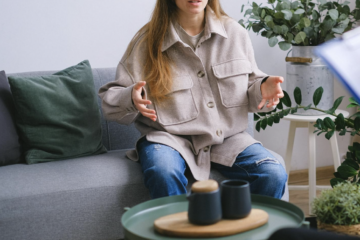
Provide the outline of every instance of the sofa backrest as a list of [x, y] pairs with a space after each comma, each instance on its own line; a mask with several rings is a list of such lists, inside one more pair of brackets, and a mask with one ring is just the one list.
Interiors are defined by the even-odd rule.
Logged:
[[[107, 121], [104, 117], [101, 110], [101, 115], [102, 140], [105, 147], [109, 150], [123, 149], [127, 149], [134, 148], [136, 141], [140, 136], [140, 134], [133, 124], [128, 126], [119, 124], [115, 122]], [[100, 87], [111, 81], [115, 79], [116, 68], [92, 68], [95, 88], [96, 94]], [[34, 77], [53, 74], [57, 71], [37, 71], [35, 72], [26, 72], [20, 73], [6, 74], [9, 76]], [[253, 114], [249, 112], [249, 122], [247, 132], [253, 136]], [[101, 108], [101, 101], [98, 97], [98, 104], [100, 110]]]

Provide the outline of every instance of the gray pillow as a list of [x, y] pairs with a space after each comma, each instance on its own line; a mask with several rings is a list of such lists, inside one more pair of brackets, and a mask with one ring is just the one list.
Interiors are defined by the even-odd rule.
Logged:
[[0, 141], [0, 166], [15, 164], [20, 162], [20, 154], [21, 156], [20, 148], [19, 139], [14, 122], [14, 105], [8, 81], [6, 75], [4, 71], [0, 71], [0, 124], [1, 128]]

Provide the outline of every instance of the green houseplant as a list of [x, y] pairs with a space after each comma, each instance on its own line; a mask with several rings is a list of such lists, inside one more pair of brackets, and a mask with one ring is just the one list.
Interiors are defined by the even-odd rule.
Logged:
[[[353, 235], [360, 235], [360, 161], [360, 143], [355, 143], [351, 146], [349, 146], [345, 161], [341, 163], [330, 182], [333, 189], [329, 190], [323, 191], [320, 197], [315, 199], [313, 203], [313, 212], [317, 216], [318, 228]], [[344, 99], [341, 97], [337, 98], [330, 109], [322, 109], [318, 108], [324, 90], [320, 86], [313, 94], [312, 104], [306, 106], [302, 105], [302, 99], [301, 90], [297, 87], [294, 91], [295, 106], [291, 106], [293, 105], [288, 93], [284, 90], [284, 96], [280, 101], [276, 108], [272, 112], [254, 114], [254, 120], [257, 122], [255, 127], [257, 131], [265, 130], [267, 126], [271, 126], [275, 123], [279, 123], [282, 118], [291, 113], [295, 113], [300, 109], [308, 110], [311, 109], [328, 114], [332, 115], [336, 117], [334, 121], [330, 118], [318, 119], [314, 126], [317, 129], [313, 132], [318, 135], [325, 134], [325, 139], [330, 139], [336, 131], [341, 135], [349, 133], [353, 136], [360, 135], [360, 103], [353, 98], [349, 98], [350, 104], [346, 107], [351, 108], [356, 108], [356, 112], [352, 115], [346, 118], [341, 114], [334, 113]]]
[[[318, 0], [268, 0], [268, 6], [263, 6], [253, 2], [248, 4], [244, 15], [245, 19], [241, 19], [239, 23], [249, 30], [250, 29], [264, 37], [268, 38], [269, 46], [274, 47], [277, 43], [281, 49], [286, 50], [290, 49], [292, 45], [297, 46], [316, 46], [328, 40], [335, 38], [337, 34], [341, 34], [351, 29], [355, 26], [357, 20], [360, 20], [360, 0], [356, 0], [356, 6], [352, 11], [349, 6], [350, 2], [340, 0], [336, 1]], [[242, 5], [241, 13], [244, 11], [245, 5]]]
[[[280, 101], [276, 108], [272, 112], [254, 114], [254, 119], [256, 122], [255, 129], [259, 132], [266, 129], [267, 126], [271, 126], [275, 123], [279, 123], [282, 118], [290, 113], [295, 113], [300, 109], [308, 110], [310, 109], [332, 115], [336, 117], [334, 121], [328, 117], [321, 119], [317, 119], [315, 126], [316, 129], [314, 133], [318, 135], [325, 134], [326, 139], [330, 139], [334, 134], [335, 132], [339, 132], [339, 135], [344, 135], [349, 132], [352, 136], [359, 135], [360, 137], [360, 103], [353, 98], [349, 98], [350, 104], [346, 107], [351, 108], [356, 108], [356, 112], [352, 115], [346, 118], [341, 114], [336, 114], [335, 112], [344, 98], [342, 97], [337, 98], [330, 109], [319, 109], [318, 106], [321, 100], [324, 91], [322, 87], [317, 88], [313, 95], [313, 103], [306, 106], [302, 105], [302, 97], [301, 90], [297, 87], [294, 91], [295, 106], [292, 106], [292, 102], [288, 93], [284, 90], [284, 96]], [[360, 143], [355, 143], [351, 146], [349, 146], [345, 161], [343, 161], [334, 174], [334, 178], [330, 182], [333, 187], [339, 183], [347, 181], [354, 183], [360, 184]]]
[[330, 190], [324, 190], [319, 197], [314, 200], [312, 205], [313, 211], [317, 216], [318, 228], [347, 234], [352, 235], [360, 235], [360, 185], [356, 184], [346, 181], [334, 186], [334, 188]]
[[[316, 88], [321, 86], [325, 89], [323, 98], [328, 100], [320, 103], [319, 107], [323, 109], [329, 109], [334, 100], [333, 96], [334, 89], [333, 76], [330, 71], [320, 59], [313, 54], [313, 48], [322, 43], [338, 36], [351, 29], [356, 25], [356, 21], [360, 19], [360, 0], [353, 0], [355, 4], [354, 8], [350, 9], [353, 5], [349, 1], [343, 0], [332, 1], [324, 0], [268, 0], [267, 4], [258, 4], [254, 1], [242, 6], [241, 12], [244, 12], [244, 18], [238, 22], [249, 30], [253, 30], [256, 33], [268, 39], [268, 44], [272, 47], [277, 45], [283, 50], [287, 50], [291, 48], [291, 57], [286, 56], [286, 90], [291, 92], [298, 86], [303, 92], [303, 101], [305, 106], [311, 103], [311, 98]], [[307, 111], [301, 109], [295, 114], [302, 115], [317, 115], [322, 113], [313, 110]]]

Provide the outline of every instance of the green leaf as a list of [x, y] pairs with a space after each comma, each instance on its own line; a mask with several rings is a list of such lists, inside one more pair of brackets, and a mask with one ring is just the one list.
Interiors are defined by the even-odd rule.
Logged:
[[345, 128], [345, 121], [344, 117], [342, 113], [341, 113], [336, 117], [335, 121], [335, 125], [336, 123], [337, 129], [340, 129], [338, 130], [343, 129]]
[[279, 100], [287, 107], [291, 107], [291, 100], [287, 92], [285, 91], [283, 91], [284, 95], [284, 97]]
[[278, 19], [284, 19], [284, 13], [280, 12], [278, 12], [274, 14], [275, 18]]
[[299, 44], [305, 41], [306, 35], [306, 33], [301, 31], [301, 32], [298, 33], [295, 37], [295, 41], [298, 45]]
[[342, 21], [348, 19], [348, 15], [344, 14], [342, 14], [339, 16], [339, 20]]
[[356, 0], [356, 8], [360, 8], [360, 0]]
[[341, 130], [339, 134], [340, 136], [344, 136], [346, 133], [346, 129], [342, 129], [344, 130]]
[[277, 37], [273, 37], [268, 39], [268, 43], [270, 47], [274, 47], [278, 42], [278, 41]]
[[280, 41], [282, 42], [279, 42], [279, 46], [281, 50], [285, 51], [291, 48], [292, 45], [289, 43], [284, 41]]
[[351, 103], [347, 106], [347, 108], [356, 107], [359, 105]]
[[254, 121], [258, 121], [260, 118], [260, 116], [258, 114], [254, 113]]
[[355, 169], [352, 167], [346, 165], [342, 165], [338, 167], [338, 171], [340, 175], [344, 178], [354, 177], [357, 173], [356, 169]]
[[289, 29], [286, 25], [282, 25], [281, 28], [281, 32], [279, 32], [283, 35], [286, 35], [288, 33]]
[[360, 151], [355, 151], [356, 158], [360, 160]]
[[275, 27], [275, 23], [273, 21], [269, 21], [265, 23], [267, 24], [267, 26], [273, 29]]
[[243, 4], [241, 8], [241, 14], [243, 12], [244, 8], [245, 5]]
[[281, 110], [282, 108], [283, 110], [283, 106], [281, 100], [277, 106], [277, 108]]
[[335, 124], [331, 118], [327, 117], [323, 120], [325, 126], [328, 128], [333, 129], [331, 130], [335, 130]]
[[356, 117], [354, 121], [354, 126], [355, 130], [359, 131], [360, 129], [360, 117]]
[[333, 175], [337, 178], [341, 178], [341, 176], [338, 172], [334, 172]]
[[242, 19], [238, 21], [239, 24], [245, 28], [246, 28], [244, 24], [244, 19]]
[[278, 113], [277, 112], [274, 116], [274, 123], [279, 123], [280, 122], [280, 118]]
[[262, 8], [261, 14], [261, 18], [264, 18], [266, 14], [266, 11], [263, 9]]
[[335, 20], [329, 19], [325, 19], [322, 24], [321, 26], [322, 31], [326, 32], [330, 30], [335, 26], [336, 22]]
[[272, 116], [271, 115], [268, 119], [267, 124], [270, 126], [272, 126], [274, 121], [274, 117]]
[[296, 113], [298, 109], [298, 105], [297, 105], [291, 110], [291, 114], [292, 114]]
[[268, 0], [268, 3], [271, 4], [275, 2], [277, 0]]
[[251, 15], [252, 11], [252, 8], [250, 8], [246, 10], [244, 16]]
[[261, 125], [261, 121], [259, 121], [256, 123], [256, 127], [255, 127], [258, 132], [260, 132]]
[[264, 131], [266, 129], [267, 123], [267, 118], [263, 118], [265, 119], [261, 120], [261, 127]]
[[312, 104], [307, 105], [309, 106], [304, 107], [304, 110], [306, 110], [310, 109]]
[[308, 27], [311, 26], [311, 20], [305, 17], [303, 18], [302, 18], [300, 22], [302, 22], [300, 23], [304, 25], [304, 27]]
[[296, 14], [302, 14], [306, 11], [303, 9], [298, 9], [293, 13]]
[[279, 113], [279, 117], [282, 118], [284, 117], [284, 112], [282, 111], [280, 112]]
[[302, 96], [301, 91], [299, 87], [296, 87], [294, 90], [294, 96], [295, 102], [299, 105], [301, 105], [302, 100]]
[[281, 26], [277, 25], [275, 25], [273, 29], [274, 32], [278, 34], [281, 34], [282, 30]]
[[309, 39], [310, 38], [313, 36], [314, 32], [313, 28], [309, 27], [305, 27], [304, 30], [304, 31]]
[[344, 98], [344, 96], [340, 96], [342, 97], [337, 98], [334, 103], [332, 108], [334, 111], [338, 108], [341, 103], [343, 98]]
[[326, 4], [327, 2], [327, 0], [320, 0], [321, 5], [322, 4]]
[[351, 159], [346, 159], [342, 164], [342, 165], [346, 165], [352, 167], [356, 170], [359, 170], [359, 164], [353, 160]]
[[328, 132], [327, 132], [325, 136], [325, 138], [329, 140], [333, 135], [335, 131], [333, 130]]
[[337, 20], [339, 16], [339, 12], [335, 9], [330, 9], [332, 10], [328, 10], [330, 11], [328, 12], [330, 16], [333, 20]]
[[330, 185], [331, 183], [332, 188], [335, 188], [333, 187], [340, 183], [345, 182], [345, 180], [340, 178], [334, 178], [330, 180]]
[[294, 35], [291, 33], [287, 33], [287, 42], [291, 44], [294, 38]]
[[316, 89], [313, 95], [313, 101], [315, 108], [318, 105], [322, 97], [323, 92], [323, 88], [321, 87], [320, 87]]
[[270, 22], [268, 21], [273, 21], [273, 18], [269, 15], [267, 15], [264, 19], [265, 23]]
[[355, 150], [356, 150], [360, 151], [360, 143], [356, 142], [354, 142], [353, 146]]
[[332, 28], [332, 30], [334, 33], [341, 34], [345, 31], [346, 27], [338, 27], [336, 28]]
[[283, 110], [284, 116], [287, 116], [290, 112], [291, 109], [289, 108], [287, 109], [285, 109]]
[[316, 122], [315, 127], [316, 127], [321, 130], [323, 129], [323, 124], [324, 126], [322, 119], [317, 119]]
[[[350, 97], [349, 100], [349, 102], [357, 105], [360, 106], [360, 103], [357, 102], [354, 98], [355, 97]], [[359, 1], [360, 1], [360, 0], [359, 0]]]
[[290, 20], [291, 19], [293, 15], [291, 11], [289, 10], [283, 10], [280, 12], [284, 13], [284, 17], [286, 20]]
[[263, 25], [261, 24], [255, 24], [257, 23], [253, 24], [252, 28], [255, 33], [256, 33], [262, 30], [263, 29]]
[[320, 14], [315, 10], [313, 10], [312, 13], [312, 17], [313, 21], [315, 21], [319, 18]]

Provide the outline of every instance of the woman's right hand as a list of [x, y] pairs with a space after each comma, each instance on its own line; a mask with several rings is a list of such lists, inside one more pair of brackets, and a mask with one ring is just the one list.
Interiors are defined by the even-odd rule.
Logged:
[[143, 98], [145, 97], [142, 93], [143, 88], [146, 84], [146, 82], [144, 81], [139, 81], [141, 82], [137, 82], [133, 88], [132, 95], [132, 99], [135, 106], [140, 113], [145, 117], [147, 117], [154, 121], [156, 121], [156, 117], [157, 118], [155, 110], [149, 109], [146, 106], [152, 103], [151, 102], [151, 101]]

